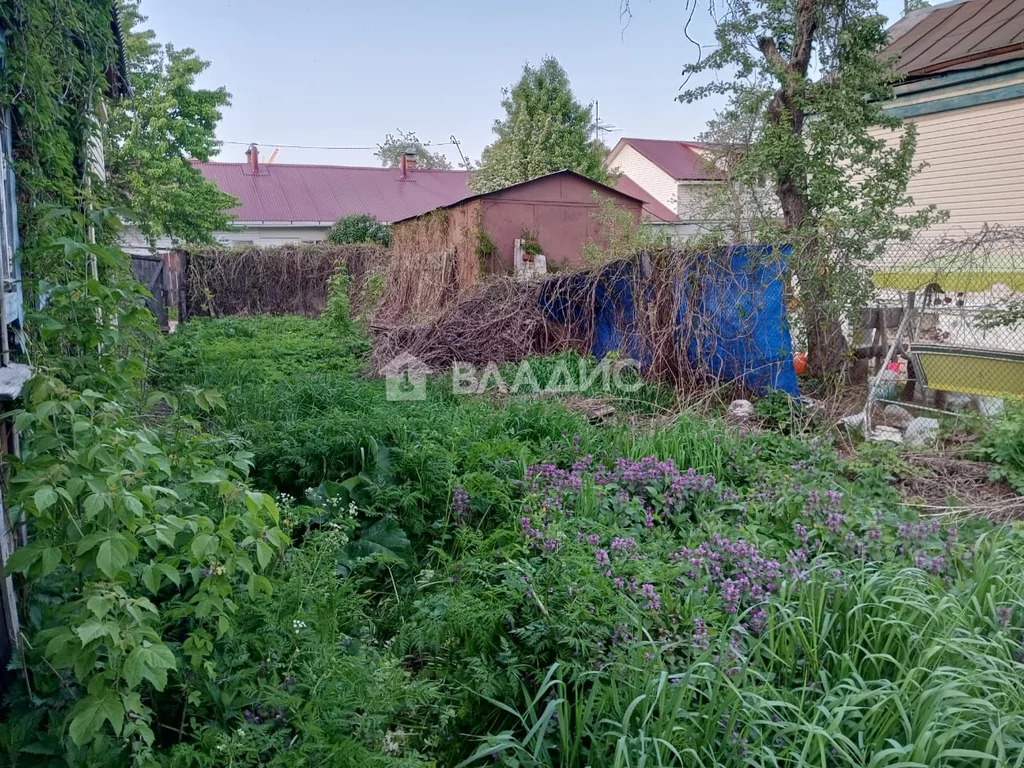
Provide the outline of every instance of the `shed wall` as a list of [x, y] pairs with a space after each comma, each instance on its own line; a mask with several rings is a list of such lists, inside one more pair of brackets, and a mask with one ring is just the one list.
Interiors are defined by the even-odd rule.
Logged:
[[479, 278], [480, 262], [478, 247], [482, 220], [483, 200], [476, 199], [425, 214], [416, 218], [395, 223], [392, 227], [391, 251], [400, 258], [414, 258], [426, 254], [452, 253], [456, 260], [456, 277], [460, 290], [470, 287]]
[[594, 218], [600, 207], [594, 196], [595, 189], [599, 197], [610, 199], [619, 207], [631, 212], [635, 223], [639, 226], [643, 204], [606, 191], [582, 179], [567, 174], [537, 179], [534, 183], [496, 192], [482, 199], [483, 205], [482, 225], [497, 249], [495, 264], [489, 265], [490, 271], [511, 271], [514, 263], [514, 242], [527, 230], [535, 234], [546, 257], [549, 267], [562, 268], [578, 267], [584, 263], [584, 248], [588, 241], [601, 241], [600, 223]]

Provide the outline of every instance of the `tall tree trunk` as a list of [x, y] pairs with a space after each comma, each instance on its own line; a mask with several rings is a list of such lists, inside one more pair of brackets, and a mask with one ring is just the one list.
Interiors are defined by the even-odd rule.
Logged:
[[[841, 370], [846, 344], [840, 321], [830, 310], [827, 256], [818, 237], [817, 226], [811, 213], [811, 203], [807, 191], [806, 163], [796, 163], [791, 160], [780, 167], [776, 175], [776, 191], [783, 213], [785, 231], [790, 235], [794, 250], [791, 262], [792, 271], [797, 277], [807, 333], [809, 373], [825, 377]], [[775, 71], [780, 84], [767, 106], [768, 122], [792, 136], [794, 152], [803, 147], [803, 130], [806, 112], [801, 90], [806, 82], [812, 51], [812, 44], [819, 18], [815, 0], [798, 0], [794, 20], [795, 26], [792, 50], [789, 59], [783, 57], [773, 39], [765, 37], [758, 40], [758, 45], [764, 57]]]

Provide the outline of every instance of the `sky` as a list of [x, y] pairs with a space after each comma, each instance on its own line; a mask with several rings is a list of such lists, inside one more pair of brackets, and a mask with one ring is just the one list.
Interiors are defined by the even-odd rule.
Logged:
[[[415, 131], [423, 142], [446, 143], [455, 135], [465, 155], [475, 161], [493, 138], [491, 126], [501, 115], [501, 91], [519, 79], [523, 65], [554, 55], [566, 70], [578, 101], [598, 103], [601, 123], [615, 128], [602, 136], [610, 146], [623, 136], [693, 140], [723, 102], [712, 99], [689, 105], [675, 100], [682, 84], [681, 67], [696, 58], [697, 48], [686, 39], [687, 0], [632, 0], [632, 19], [620, 17], [620, 0], [288, 0], [143, 0], [141, 9], [159, 41], [193, 49], [211, 65], [198, 81], [201, 87], [225, 86], [233, 98], [216, 133], [224, 143], [219, 160], [240, 161], [249, 142], [258, 143], [264, 160], [278, 146], [277, 162], [379, 166], [372, 149], [390, 132]], [[713, 41], [713, 30], [702, 2], [692, 20], [689, 35], [705, 45]], [[881, 11], [895, 21], [902, 7], [902, 0], [880, 0]], [[460, 159], [455, 145], [436, 146], [456, 165]]]

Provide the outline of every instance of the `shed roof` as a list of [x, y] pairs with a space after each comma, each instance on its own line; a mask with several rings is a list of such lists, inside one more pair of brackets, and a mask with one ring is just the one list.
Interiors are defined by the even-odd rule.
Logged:
[[643, 211], [646, 218], [656, 221], [671, 223], [681, 222], [680, 217], [669, 208], [655, 199], [634, 181], [627, 176], [621, 174], [616, 182], [616, 189], [631, 196], [643, 201]]
[[1024, 0], [956, 0], [944, 4], [913, 11], [891, 26], [888, 32], [890, 41], [884, 53], [898, 58], [895, 68], [898, 73], [911, 80], [938, 74], [1024, 58]]
[[[471, 194], [447, 204], [435, 207], [441, 209], [499, 194], [557, 176], [568, 175], [582, 180], [593, 186], [604, 190], [612, 194], [643, 204], [644, 200], [636, 195], [617, 189], [596, 181], [584, 175], [568, 169], [564, 169], [539, 176], [499, 189], [484, 193]], [[415, 218], [430, 211], [427, 210], [405, 217], [407, 219]]]
[[204, 177], [241, 202], [229, 212], [242, 222], [271, 222], [332, 223], [343, 216], [354, 214], [368, 214], [384, 222], [392, 222], [447, 205], [472, 194], [468, 184], [468, 173], [463, 170], [411, 169], [403, 181], [400, 169], [392, 168], [286, 164], [260, 164], [258, 175], [253, 173], [248, 163], [207, 162], [196, 164]]
[[613, 152], [623, 145], [630, 146], [674, 179], [679, 180], [712, 180], [720, 177], [711, 172], [699, 151], [703, 146], [701, 142], [634, 138], [624, 137], [619, 140]]

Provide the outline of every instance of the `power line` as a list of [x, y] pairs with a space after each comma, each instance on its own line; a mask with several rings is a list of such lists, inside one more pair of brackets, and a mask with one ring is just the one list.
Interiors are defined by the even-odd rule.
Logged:
[[[365, 146], [327, 146], [305, 145], [296, 145], [273, 142], [262, 142], [266, 146], [274, 146], [282, 148], [324, 150], [351, 150], [356, 151], [375, 150], [379, 149], [379, 145]], [[457, 142], [447, 141], [449, 142], [430, 142], [420, 144], [424, 147], [458, 146]], [[247, 146], [257, 142], [245, 142], [224, 140], [220, 143], [225, 144]]]

